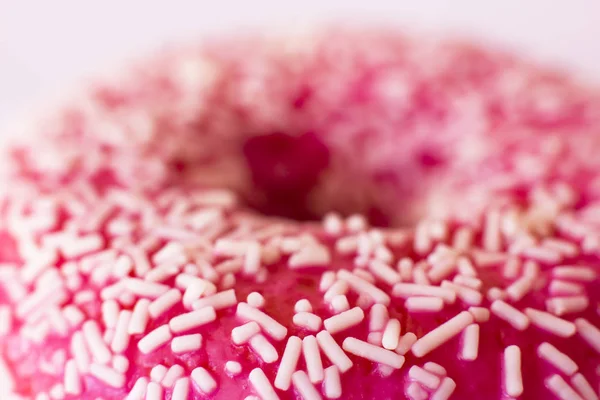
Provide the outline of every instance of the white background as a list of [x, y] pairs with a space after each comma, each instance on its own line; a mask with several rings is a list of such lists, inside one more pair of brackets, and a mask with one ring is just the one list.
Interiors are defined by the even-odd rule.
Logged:
[[34, 105], [61, 95], [84, 77], [156, 47], [165, 42], [188, 40], [208, 32], [230, 31], [239, 27], [304, 25], [329, 21], [376, 21], [411, 29], [474, 36], [481, 40], [490, 40], [529, 54], [538, 59], [561, 64], [600, 81], [600, 0], [506, 0], [500, 1], [478, 0], [329, 0], [268, 1], [264, 0], [224, 1], [82, 0], [0, 0], [0, 126], [27, 111]]

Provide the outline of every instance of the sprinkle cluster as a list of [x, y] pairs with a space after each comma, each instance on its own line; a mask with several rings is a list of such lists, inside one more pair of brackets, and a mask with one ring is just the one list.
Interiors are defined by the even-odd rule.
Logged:
[[[422, 220], [414, 229], [371, 229], [363, 217], [355, 215], [345, 219], [331, 212], [321, 224], [284, 222], [255, 216], [237, 208], [234, 194], [218, 190], [164, 191], [151, 199], [112, 188], [102, 195], [82, 182], [61, 193], [6, 197], [3, 225], [15, 242], [15, 250], [23, 264], [7, 262], [1, 265], [3, 302], [0, 312], [4, 345], [0, 369], [5, 382], [4, 393], [19, 399], [19, 391], [36, 395], [35, 399], [59, 399], [85, 395], [97, 383], [127, 395], [128, 399], [159, 399], [169, 393], [172, 399], [187, 399], [191, 395], [219, 395], [219, 380], [248, 376], [248, 394], [274, 400], [293, 389], [303, 399], [344, 397], [343, 377], [361, 358], [372, 364], [376, 374], [385, 377], [399, 373], [406, 382], [403, 392], [409, 399], [448, 399], [458, 385], [445, 366], [426, 359], [460, 336], [455, 358], [475, 364], [480, 353], [481, 330], [491, 323], [532, 336], [550, 338], [535, 345], [535, 357], [555, 370], [545, 378], [545, 388], [560, 398], [598, 398], [590, 383], [598, 377], [582, 374], [580, 366], [569, 356], [570, 348], [553, 346], [553, 338], [573, 338], [597, 360], [600, 349], [600, 328], [587, 316], [595, 302], [587, 287], [597, 281], [598, 236], [588, 222], [597, 205], [574, 209], [575, 194], [564, 184], [534, 189], [546, 195], [532, 196], [532, 202], [488, 211], [480, 226], [453, 226], [449, 220]], [[198, 353], [205, 344], [206, 327], [231, 317], [236, 321], [228, 333], [230, 346], [250, 349], [254, 358], [227, 359], [224, 363], [192, 357], [186, 363], [160, 362], [162, 351], [178, 356]], [[311, 300], [299, 297], [293, 305], [280, 304], [274, 316], [267, 312], [272, 277], [288, 274], [314, 275]], [[506, 346], [500, 359], [503, 393], [519, 398], [528, 388], [522, 372], [524, 348], [514, 343]], [[36, 352], [34, 371], [54, 377], [39, 391], [29, 374], [15, 365], [31, 351]], [[421, 330], [416, 319], [405, 328], [400, 320], [419, 315], [439, 315], [444, 319], [436, 328]], [[292, 307], [293, 318], [281, 319], [284, 307]], [[149, 370], [138, 365], [145, 357], [152, 362]]]
[[[44, 133], [11, 148], [1, 167], [0, 248], [0, 398], [13, 400], [246, 398], [251, 399], [395, 397], [414, 400], [460, 398], [516, 398], [598, 400], [600, 337], [599, 293], [600, 215], [597, 144], [600, 137], [588, 128], [596, 125], [600, 102], [559, 75], [537, 71], [506, 56], [488, 54], [467, 46], [421, 47], [393, 34], [329, 36], [306, 48], [294, 42], [272, 54], [271, 46], [207, 47], [200, 52], [171, 54], [136, 72], [135, 80], [98, 86], [72, 108], [38, 129]], [[328, 157], [307, 162], [304, 154], [286, 154], [252, 167], [250, 139], [289, 129], [283, 137], [300, 139], [291, 146], [321, 153], [313, 138], [323, 141]], [[238, 196], [260, 208], [276, 197], [324, 216], [321, 222], [300, 222], [261, 215], [244, 207]], [[382, 210], [394, 225], [410, 221], [409, 228], [375, 228], [358, 211]]]

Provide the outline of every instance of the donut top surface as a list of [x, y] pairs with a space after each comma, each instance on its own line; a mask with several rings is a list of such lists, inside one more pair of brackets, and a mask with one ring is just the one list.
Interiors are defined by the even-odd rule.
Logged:
[[192, 49], [177, 49], [136, 67], [129, 75], [102, 82], [3, 151], [0, 233], [0, 398], [14, 399], [239, 399], [399, 398], [440, 400], [450, 398], [597, 399], [600, 332], [598, 267], [600, 250], [597, 143], [600, 133], [598, 96], [559, 74], [534, 67], [512, 57], [461, 44], [433, 44], [390, 33], [330, 32], [301, 40], [250, 39], [215, 42]]

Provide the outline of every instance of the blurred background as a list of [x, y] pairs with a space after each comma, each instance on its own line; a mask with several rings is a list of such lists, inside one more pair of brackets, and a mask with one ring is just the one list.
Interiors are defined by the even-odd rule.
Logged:
[[294, 25], [304, 26], [328, 21], [343, 22], [377, 22], [417, 31], [450, 34], [457, 37], [471, 36], [480, 41], [490, 41], [527, 54], [544, 62], [554, 63], [600, 81], [600, 0], [508, 0], [498, 1], [476, 0], [312, 0], [295, 1], [255, 0], [250, 1], [118, 0], [89, 1], [81, 0], [0, 0], [0, 127], [28, 111], [31, 107], [67, 93], [77, 82], [92, 74], [123, 63], [128, 59], [168, 42], [190, 40], [200, 35], [242, 28], [269, 26], [279, 29]]

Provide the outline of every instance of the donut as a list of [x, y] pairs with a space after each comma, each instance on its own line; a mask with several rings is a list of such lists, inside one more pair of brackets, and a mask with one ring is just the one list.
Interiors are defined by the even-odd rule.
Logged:
[[31, 125], [2, 148], [0, 183], [0, 399], [172, 399], [322, 399], [598, 399], [600, 352], [600, 156], [600, 91], [564, 72], [538, 65], [512, 53], [463, 42], [417, 37], [379, 29], [334, 29], [294, 35], [213, 38], [200, 44], [168, 48], [114, 75], [99, 78]]

